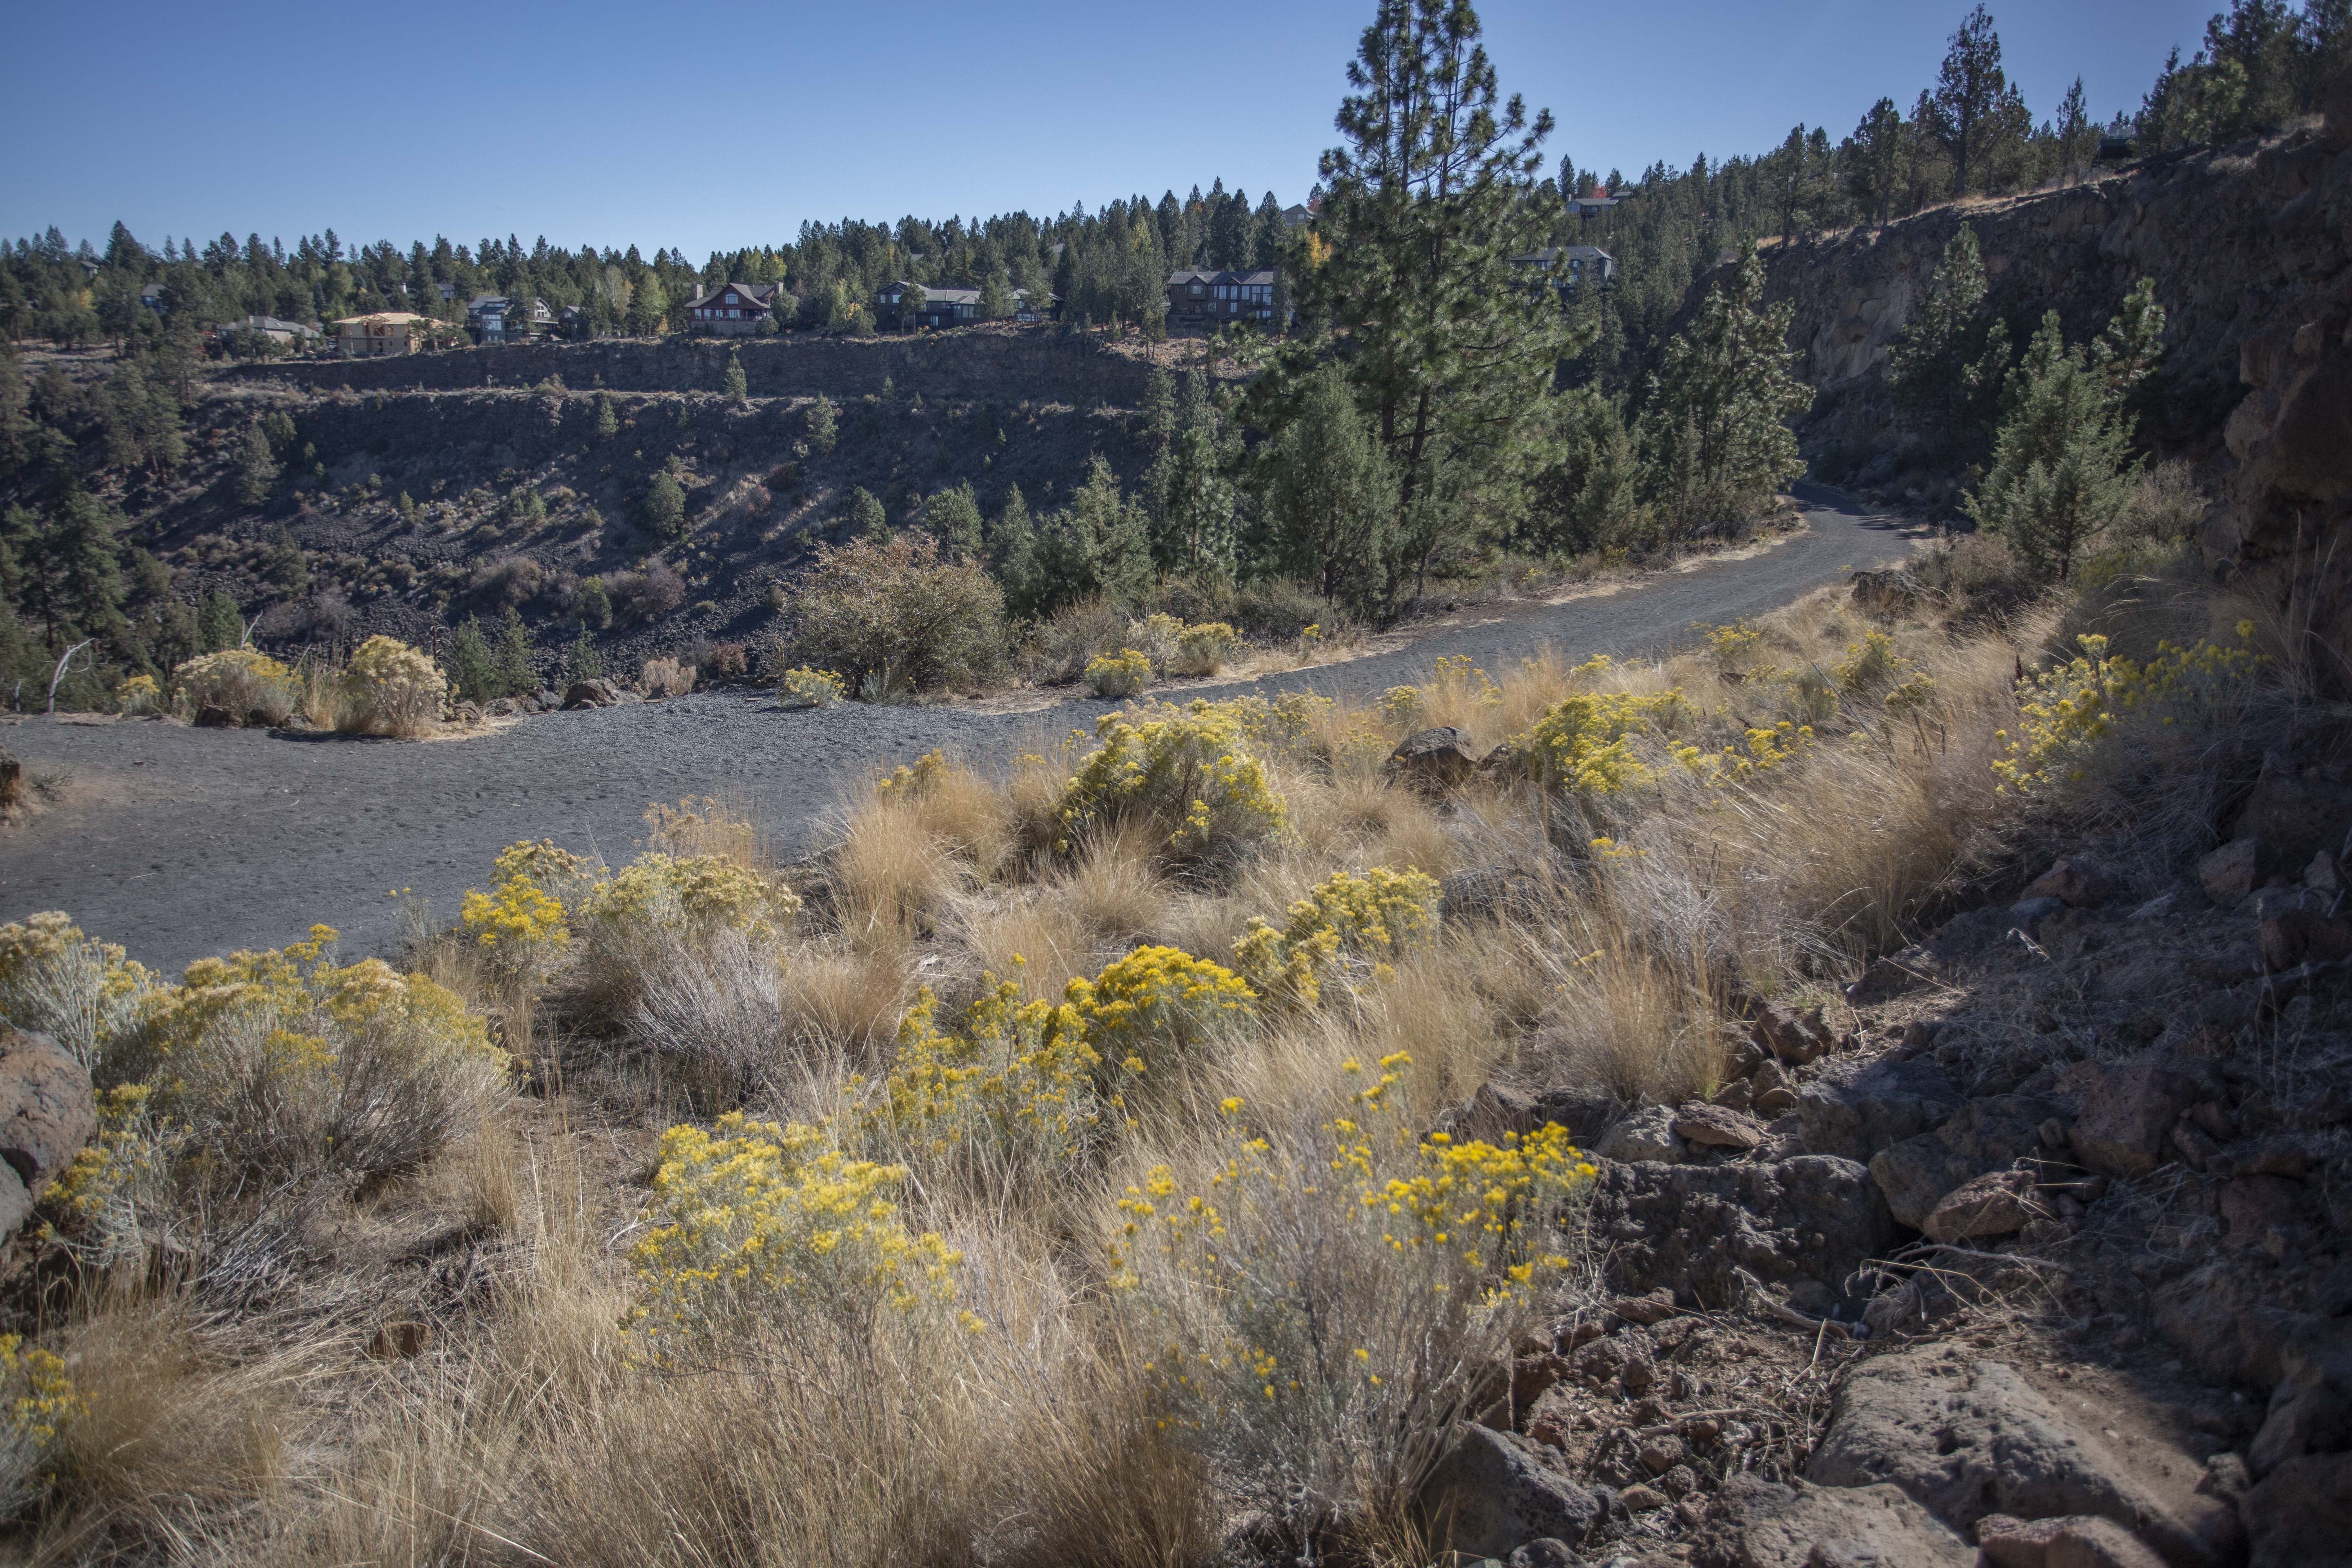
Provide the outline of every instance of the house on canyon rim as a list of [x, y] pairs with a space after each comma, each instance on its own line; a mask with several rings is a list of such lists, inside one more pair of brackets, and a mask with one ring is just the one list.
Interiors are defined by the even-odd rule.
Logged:
[[1171, 272], [1166, 283], [1170, 330], [1195, 329], [1211, 330], [1234, 321], [1271, 322], [1275, 317], [1276, 271], [1270, 268], [1249, 271], [1188, 268]]
[[371, 357], [404, 354], [428, 346], [432, 319], [409, 311], [384, 311], [335, 321], [335, 344], [342, 357]]
[[780, 285], [770, 283], [723, 283], [688, 301], [683, 310], [689, 331], [719, 335], [747, 335], [757, 331], [761, 322], [771, 315]]

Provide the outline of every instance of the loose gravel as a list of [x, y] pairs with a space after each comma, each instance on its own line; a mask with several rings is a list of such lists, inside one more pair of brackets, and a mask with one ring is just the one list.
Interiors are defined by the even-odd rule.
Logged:
[[[173, 973], [203, 954], [286, 944], [320, 921], [341, 929], [348, 956], [384, 950], [399, 934], [398, 891], [424, 898], [436, 921], [453, 918], [465, 888], [481, 885], [498, 851], [519, 839], [541, 838], [622, 860], [643, 837], [648, 803], [723, 793], [748, 797], [781, 854], [818, 847], [847, 793], [872, 772], [941, 746], [986, 760], [1091, 721], [1110, 704], [1075, 699], [1024, 714], [955, 707], [788, 710], [738, 688], [606, 710], [535, 716], [472, 737], [417, 743], [285, 731], [209, 731], [152, 720], [94, 723], [28, 718], [0, 721], [0, 741], [34, 773], [68, 774], [59, 805], [0, 834], [0, 915], [66, 909], [89, 931]], [[1654, 575], [1554, 606], [1466, 607], [1394, 650], [1255, 681], [1186, 688], [1181, 697], [1300, 689], [1360, 696], [1422, 679], [1435, 658], [1461, 654], [1496, 672], [1548, 644], [1574, 658], [1656, 653], [1694, 622], [1719, 623], [1764, 613], [1852, 570], [1885, 564], [1913, 549], [1902, 520], [1869, 514], [1827, 491], [1801, 487], [1808, 527], [1761, 553]]]

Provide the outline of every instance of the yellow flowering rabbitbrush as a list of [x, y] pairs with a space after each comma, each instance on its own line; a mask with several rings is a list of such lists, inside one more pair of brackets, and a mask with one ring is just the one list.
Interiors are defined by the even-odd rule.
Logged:
[[909, 1231], [893, 1198], [908, 1177], [906, 1167], [857, 1159], [829, 1144], [822, 1129], [749, 1121], [740, 1111], [719, 1119], [714, 1132], [682, 1124], [665, 1132], [645, 1219], [649, 1228], [630, 1255], [643, 1293], [628, 1325], [654, 1363], [681, 1367], [722, 1360], [750, 1346], [746, 1336], [763, 1328], [785, 1337], [810, 1326], [855, 1336], [885, 1310], [904, 1312], [952, 1301], [959, 1254], [936, 1234]]
[[1556, 703], [1529, 731], [1506, 740], [1506, 755], [1517, 770], [1581, 797], [1617, 796], [1650, 784], [1655, 775], [1636, 752], [1636, 742], [1669, 732], [1694, 715], [1691, 706], [1677, 689], [1658, 693], [1575, 693]]
[[1161, 1164], [1129, 1188], [1108, 1254], [1112, 1287], [1136, 1342], [1148, 1346], [1168, 1430], [1218, 1459], [1237, 1485], [1313, 1486], [1337, 1500], [1360, 1500], [1394, 1480], [1416, 1434], [1433, 1436], [1464, 1414], [1481, 1368], [1504, 1354], [1570, 1259], [1574, 1202], [1595, 1171], [1556, 1125], [1494, 1144], [1414, 1134], [1409, 1056], [1384, 1058], [1375, 1074], [1348, 1061], [1349, 1109], [1310, 1137], [1254, 1130], [1242, 1100], [1226, 1100], [1218, 1159], [1185, 1176]]
[[88, 1401], [76, 1390], [60, 1358], [12, 1333], [0, 1335], [0, 1515], [16, 1515], [42, 1494], [49, 1481], [41, 1470], [62, 1428], [88, 1409]]
[[[2108, 653], [2106, 637], [2086, 634], [2077, 638], [2081, 655], [2047, 671], [2032, 673], [2018, 684], [2021, 716], [2017, 733], [1996, 732], [2010, 749], [1993, 766], [2003, 789], [2034, 795], [2083, 779], [2088, 769], [2110, 752], [2113, 739], [2129, 733], [2144, 743], [2171, 733], [2193, 741], [2245, 699], [2252, 679], [2267, 658], [2247, 648], [2229, 648], [2203, 641], [2187, 648], [2159, 642], [2158, 656], [2145, 664]], [[2241, 641], [2251, 640], [2254, 628], [2250, 621], [2237, 627]]]
[[1147, 652], [1127, 647], [1115, 654], [1108, 653], [1092, 658], [1085, 668], [1085, 678], [1097, 696], [1113, 699], [1124, 699], [1145, 689], [1154, 679], [1153, 661]]
[[1344, 871], [1333, 875], [1289, 908], [1286, 924], [1279, 929], [1255, 916], [1233, 949], [1236, 966], [1260, 993], [1287, 1006], [1304, 1007], [1315, 1005], [1331, 969], [1347, 960], [1375, 984], [1393, 974], [1391, 963], [1430, 940], [1435, 923], [1440, 892], [1438, 881], [1413, 868], [1373, 868], [1360, 877]]
[[1279, 719], [1267, 704], [1195, 702], [1182, 709], [1155, 704], [1103, 716], [1097, 723], [1095, 745], [1064, 791], [1059, 815], [1063, 831], [1056, 847], [1067, 849], [1075, 837], [1096, 824], [1139, 817], [1153, 822], [1178, 852], [1198, 854], [1219, 847], [1286, 837], [1289, 830], [1287, 807], [1266, 764], [1249, 751], [1250, 729]]

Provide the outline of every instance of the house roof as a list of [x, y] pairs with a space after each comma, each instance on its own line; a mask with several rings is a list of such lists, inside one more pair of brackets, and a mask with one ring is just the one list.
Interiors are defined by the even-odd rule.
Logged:
[[877, 292], [901, 298], [908, 289], [920, 289], [928, 304], [950, 303], [978, 305], [982, 290], [941, 286], [936, 287], [918, 285], [902, 279], [886, 285]]
[[222, 323], [219, 330], [224, 331], [240, 330], [270, 331], [274, 331], [315, 335], [320, 335], [317, 328], [265, 315], [249, 315], [236, 320]]
[[688, 301], [684, 308], [690, 310], [711, 304], [730, 290], [735, 291], [744, 301], [766, 307], [772, 303], [779, 285], [772, 283], [722, 283]]
[[1549, 247], [1537, 252], [1511, 258], [1513, 264], [1549, 267], [1558, 259], [1564, 258], [1578, 262], [1595, 258], [1613, 264], [1613, 256], [1599, 247], [1587, 245], [1571, 246]]
[[1195, 281], [1207, 283], [1270, 286], [1276, 281], [1276, 272], [1273, 269], [1252, 270], [1183, 268], [1171, 272], [1167, 280], [1170, 286]]
[[433, 319], [412, 311], [383, 311], [337, 320], [333, 324], [337, 326], [373, 324], [402, 324], [419, 321], [428, 321]]

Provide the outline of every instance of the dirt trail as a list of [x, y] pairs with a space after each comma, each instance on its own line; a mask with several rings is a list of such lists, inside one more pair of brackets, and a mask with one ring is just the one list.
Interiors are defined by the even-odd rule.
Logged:
[[[70, 723], [35, 718], [0, 721], [0, 740], [32, 773], [69, 773], [64, 801], [26, 826], [0, 831], [0, 920], [58, 908], [143, 962], [173, 972], [202, 954], [287, 943], [320, 921], [343, 931], [347, 956], [381, 950], [398, 931], [394, 889], [414, 889], [444, 920], [506, 845], [530, 837], [625, 858], [648, 802], [731, 791], [748, 796], [782, 853], [814, 841], [851, 778], [940, 745], [990, 756], [1024, 737], [1087, 725], [1108, 704], [1074, 700], [1034, 713], [847, 707], [794, 713], [734, 689], [603, 710], [539, 716], [472, 738], [428, 745], [279, 732], [202, 731], [155, 721]], [[1548, 606], [1475, 607], [1424, 629], [1401, 649], [1254, 681], [1188, 689], [1183, 695], [1299, 689], [1364, 694], [1420, 679], [1437, 657], [1463, 654], [1495, 670], [1549, 644], [1576, 657], [1654, 653], [1694, 621], [1722, 622], [1775, 608], [1852, 569], [1885, 563], [1912, 549], [1903, 523], [1801, 486], [1808, 528], [1761, 553], [1641, 579], [1619, 591]]]

